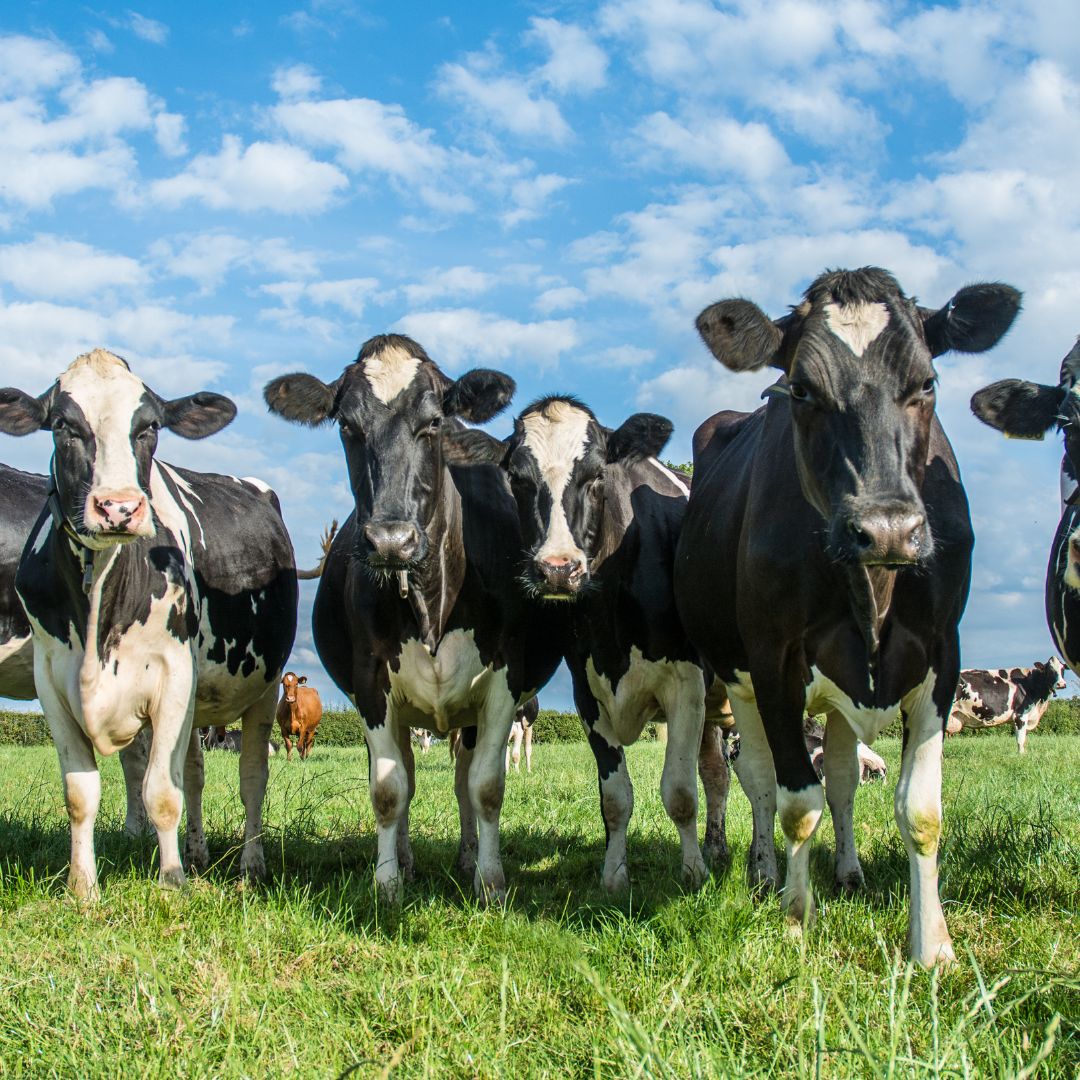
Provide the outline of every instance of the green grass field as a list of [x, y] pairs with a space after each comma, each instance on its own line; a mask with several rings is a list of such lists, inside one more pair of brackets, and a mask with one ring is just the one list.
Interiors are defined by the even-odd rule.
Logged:
[[613, 900], [597, 886], [603, 842], [593, 761], [584, 745], [537, 746], [534, 775], [510, 775], [503, 819], [503, 850], [511, 897], [504, 911], [480, 911], [450, 872], [458, 841], [450, 764], [443, 746], [420, 758], [412, 826], [419, 873], [400, 912], [379, 907], [372, 884], [374, 837], [363, 750], [317, 748], [306, 764], [273, 759], [266, 817], [270, 885], [243, 889], [234, 876], [242, 824], [234, 755], [208, 754], [206, 820], [214, 868], [179, 895], [158, 891], [154, 842], [123, 837], [123, 786], [117, 759], [107, 760], [97, 846], [104, 898], [85, 913], [64, 894], [69, 842], [55, 755], [50, 747], [0, 747], [0, 1076], [427, 1076], [1078, 1076], [1080, 1048], [1080, 738], [1037, 734], [1023, 759], [1007, 739], [954, 739], [947, 744], [942, 892], [960, 963], [942, 975], [910, 970], [902, 958], [907, 919], [906, 858], [892, 818], [892, 786], [900, 748], [894, 739], [876, 744], [890, 764], [890, 783], [863, 787], [855, 810], [868, 891], [858, 899], [830, 897], [831, 828], [825, 818], [813, 856], [820, 920], [801, 940], [787, 933], [775, 897], [755, 904], [746, 891], [742, 867], [749, 838], [749, 806], [734, 784], [729, 823], [735, 866], [694, 895], [677, 884], [678, 847], [657, 794], [663, 747], [644, 743], [628, 752], [638, 798], [629, 840], [633, 891]]

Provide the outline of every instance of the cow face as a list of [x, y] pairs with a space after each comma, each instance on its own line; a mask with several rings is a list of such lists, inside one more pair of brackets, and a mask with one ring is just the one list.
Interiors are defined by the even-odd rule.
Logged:
[[804, 496], [828, 523], [828, 551], [836, 561], [888, 566], [915, 563], [929, 556], [933, 544], [921, 495], [935, 401], [936, 373], [932, 359], [951, 349], [976, 353], [992, 347], [1008, 329], [1019, 307], [1020, 293], [1006, 285], [976, 285], [963, 289], [939, 311], [923, 310], [903, 294], [892, 275], [874, 267], [851, 271], [829, 271], [817, 278], [793, 312], [774, 323], [746, 299], [722, 301], [705, 310], [696, 321], [699, 332], [718, 360], [734, 371], [752, 370], [768, 364], [779, 368], [785, 377], [767, 391], [790, 410], [798, 475]]
[[444, 486], [443, 428], [448, 417], [480, 423], [490, 419], [511, 401], [514, 381], [501, 373], [477, 368], [453, 382], [432, 362], [420, 345], [405, 336], [390, 334], [372, 338], [362, 346], [358, 357], [333, 384], [325, 384], [310, 374], [285, 375], [269, 382], [263, 392], [269, 408], [290, 421], [311, 425], [337, 420], [359, 521], [357, 554], [379, 575], [412, 568], [424, 560], [430, 545], [428, 529], [440, 504]]
[[518, 509], [527, 559], [523, 579], [528, 593], [550, 599], [572, 599], [589, 583], [591, 564], [598, 550], [605, 497], [605, 475], [611, 465], [656, 455], [666, 443], [673, 427], [668, 420], [651, 414], [637, 414], [612, 433], [602, 428], [590, 410], [572, 397], [547, 397], [528, 407], [517, 420], [514, 434], [506, 444], [503, 459]]
[[1057, 656], [1053, 656], [1044, 664], [1036, 662], [1035, 667], [1044, 670], [1055, 677], [1052, 687], [1054, 692], [1061, 690], [1066, 689], [1067, 685], [1064, 677], [1065, 665]]
[[221, 429], [235, 417], [236, 407], [227, 397], [205, 392], [172, 401], [163, 400], [132, 373], [123, 359], [99, 348], [76, 359], [49, 390], [36, 399], [17, 389], [0, 390], [0, 430], [18, 436], [42, 429], [52, 431], [54, 443], [52, 474], [63, 519], [86, 546], [95, 548], [155, 535], [155, 527], [150, 506], [150, 473], [159, 430], [164, 427], [186, 438], [203, 438]]
[[282, 676], [281, 683], [283, 690], [283, 698], [287, 703], [292, 704], [296, 702], [298, 686], [307, 682], [306, 677], [297, 677], [294, 672], [289, 671]]

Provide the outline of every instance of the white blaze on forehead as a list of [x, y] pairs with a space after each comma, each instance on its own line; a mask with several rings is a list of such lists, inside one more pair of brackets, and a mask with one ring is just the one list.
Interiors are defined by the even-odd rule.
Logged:
[[552, 506], [547, 535], [537, 557], [541, 559], [551, 556], [564, 557], [584, 562], [584, 554], [574, 540], [563, 503], [563, 496], [575, 464], [582, 456], [586, 448], [590, 415], [582, 409], [569, 402], [556, 400], [547, 404], [542, 410], [530, 413], [521, 419], [525, 434], [524, 444], [533, 454], [543, 479], [551, 494]]
[[826, 322], [831, 332], [848, 346], [855, 355], [861, 357], [869, 346], [887, 326], [890, 318], [888, 309], [884, 303], [860, 303], [844, 305], [829, 303], [824, 306]]
[[59, 378], [59, 387], [71, 397], [80, 408], [94, 436], [95, 454], [91, 491], [96, 492], [133, 490], [138, 488], [137, 467], [131, 443], [132, 418], [146, 390], [145, 384], [130, 371], [122, 359], [104, 349], [96, 349], [77, 358]]
[[411, 384], [422, 361], [400, 346], [390, 346], [377, 353], [364, 359], [362, 363], [363, 372], [377, 398], [386, 405]]

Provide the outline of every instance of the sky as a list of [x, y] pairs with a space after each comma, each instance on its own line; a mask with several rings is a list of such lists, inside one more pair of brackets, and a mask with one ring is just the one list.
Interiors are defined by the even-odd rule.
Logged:
[[[231, 395], [241, 411], [228, 430], [201, 443], [163, 437], [158, 456], [182, 466], [263, 477], [279, 492], [301, 566], [316, 562], [320, 530], [352, 507], [335, 429], [302, 430], [266, 414], [260, 388], [273, 375], [304, 369], [332, 381], [373, 333], [409, 333], [452, 376], [479, 365], [505, 370], [518, 381], [517, 409], [541, 393], [574, 391], [611, 427], [639, 409], [662, 413], [676, 423], [666, 459], [688, 461], [693, 428], [720, 408], [755, 408], [771, 373], [727, 374], [697, 339], [693, 318], [713, 300], [744, 295], [779, 317], [822, 269], [877, 264], [892, 271], [908, 294], [935, 308], [972, 280], [1006, 280], [1025, 292], [1024, 310], [1006, 340], [988, 355], [941, 357], [939, 410], [962, 467], [977, 537], [972, 593], [961, 630], [965, 666], [1027, 665], [1052, 653], [1042, 602], [1048, 548], [1058, 519], [1058, 442], [1011, 443], [970, 417], [969, 395], [992, 380], [1016, 375], [1051, 382], [1080, 329], [1080, 27], [1072, 0], [984, 0], [955, 4], [838, 0], [385, 3], [139, 4], [137, 9], [28, 0], [0, 14], [0, 379], [39, 394], [76, 355], [98, 345], [119, 353], [162, 396], [208, 388]], [[319, 667], [309, 628], [314, 585], [304, 585], [293, 663], [334, 703], [344, 700]], [[0, 440], [0, 461], [44, 473], [52, 440], [46, 434]], [[540, 698], [546, 707], [571, 707], [563, 673]], [[507, 432], [514, 409], [488, 427]]]

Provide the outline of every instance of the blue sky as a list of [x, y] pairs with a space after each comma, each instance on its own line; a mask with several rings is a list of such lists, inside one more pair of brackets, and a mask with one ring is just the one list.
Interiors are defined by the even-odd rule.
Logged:
[[[301, 5], [145, 5], [99, 10], [77, 3], [27, 3], [0, 16], [0, 362], [3, 381], [39, 393], [76, 354], [99, 344], [120, 353], [161, 394], [211, 387], [235, 397], [242, 412], [229, 430], [201, 444], [164, 439], [161, 456], [184, 465], [264, 477], [279, 490], [301, 564], [314, 562], [321, 527], [350, 508], [336, 433], [300, 431], [266, 415], [258, 391], [269, 376], [301, 368], [332, 379], [369, 335], [390, 329], [412, 334], [450, 374], [483, 365], [507, 370], [519, 381], [518, 407], [542, 392], [574, 390], [610, 425], [643, 408], [676, 421], [669, 458], [686, 460], [693, 427], [717, 408], [753, 408], [769, 376], [725, 374], [695, 337], [693, 317], [713, 299], [745, 294], [777, 316], [825, 266], [885, 265], [925, 304], [937, 306], [969, 280], [1004, 279], [1025, 290], [1025, 310], [1008, 339], [990, 356], [942, 359], [940, 410], [961, 462], [978, 536], [972, 596], [962, 629], [967, 666], [1027, 663], [1051, 654], [1041, 601], [1046, 558], [1057, 519], [1057, 445], [1008, 443], [969, 417], [970, 393], [1007, 374], [1051, 380], [1080, 328], [1080, 23], [1069, 0], [931, 5], [863, 0], [709, 3], [698, 0], [611, 0], [605, 3], [358, 4], [328, 0]], [[44, 472], [50, 440], [4, 439], [0, 460]], [[314, 671], [305, 590], [294, 666]], [[565, 678], [542, 700], [568, 706]], [[338, 701], [321, 673], [312, 681]]]

